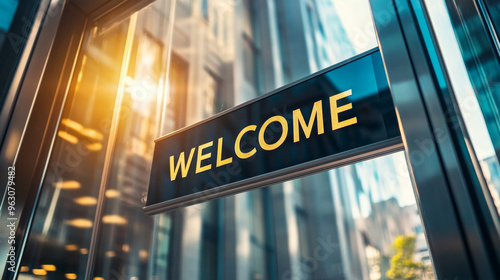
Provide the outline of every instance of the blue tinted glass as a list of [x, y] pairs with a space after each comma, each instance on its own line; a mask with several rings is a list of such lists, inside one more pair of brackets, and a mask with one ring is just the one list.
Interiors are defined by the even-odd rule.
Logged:
[[[445, 1], [426, 1], [426, 6], [429, 12], [431, 21], [439, 44], [455, 95], [456, 101], [460, 109], [467, 134], [470, 138], [474, 153], [479, 162], [489, 192], [484, 193], [492, 203], [492, 212], [496, 212], [496, 218], [500, 217], [500, 177], [498, 171], [500, 167], [500, 65], [498, 49], [493, 45], [490, 36], [495, 33], [495, 29], [498, 24], [490, 26], [492, 33], [489, 32], [488, 26], [484, 25], [480, 17], [476, 14], [477, 10], [472, 10], [463, 11], [463, 21], [459, 24], [453, 23], [447, 8]], [[493, 20], [498, 14], [498, 4], [488, 0], [484, 8], [488, 8]], [[454, 17], [454, 21], [460, 21]], [[475, 42], [471, 46], [470, 42]]]
[[7, 32], [9, 28], [18, 4], [18, 1], [12, 0], [1, 0], [0, 3], [0, 32]]

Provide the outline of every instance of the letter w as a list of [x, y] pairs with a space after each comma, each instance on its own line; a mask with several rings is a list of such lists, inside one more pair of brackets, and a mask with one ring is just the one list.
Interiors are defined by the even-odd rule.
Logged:
[[184, 152], [181, 152], [178, 161], [176, 165], [175, 163], [174, 156], [170, 156], [170, 169], [171, 181], [175, 180], [180, 166], [182, 170], [182, 178], [186, 177], [192, 160], [195, 149], [196, 148], [192, 148], [189, 155], [187, 163], [185, 163], [185, 159]]
[[324, 132], [323, 112], [322, 109], [322, 102], [321, 100], [314, 103], [309, 122], [307, 125], [300, 109], [293, 110], [293, 121], [294, 139], [294, 143], [300, 141], [299, 128], [299, 122], [307, 140], [311, 134], [314, 121], [317, 117], [318, 129], [318, 135], [323, 134]]

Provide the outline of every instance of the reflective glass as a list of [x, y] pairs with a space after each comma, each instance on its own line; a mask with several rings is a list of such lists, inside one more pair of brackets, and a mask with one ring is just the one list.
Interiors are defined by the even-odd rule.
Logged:
[[127, 40], [128, 20], [105, 32], [99, 32], [95, 29], [89, 34], [74, 78], [66, 101], [49, 162], [46, 167], [46, 174], [42, 184], [42, 191], [36, 207], [36, 212], [29, 238], [22, 260], [19, 279], [31, 279], [28, 275], [45, 275], [49, 279], [79, 279], [84, 277], [95, 222], [96, 208], [99, 192], [103, 183], [105, 165], [110, 137], [110, 126], [112, 122], [115, 102], [121, 79], [121, 66]]
[[[500, 62], [497, 55], [491, 52], [490, 43], [479, 17], [471, 15], [472, 11], [463, 16], [467, 18], [462, 27], [454, 27], [444, 1], [426, 1], [426, 5], [429, 12], [432, 23], [444, 60], [461, 114], [476, 157], [479, 161], [489, 192], [484, 195], [491, 197], [493, 211], [500, 215], [500, 165], [499, 161], [500, 151]], [[493, 14], [497, 9], [497, 5], [489, 5]], [[475, 42], [472, 46], [468, 46], [468, 42]]]
[[[30, 37], [33, 32], [38, 32], [38, 30], [32, 30], [32, 26], [37, 26], [37, 22], [42, 18], [38, 14], [41, 5], [40, 0], [18, 1], [20, 0], [0, 0], [0, 60], [2, 65], [0, 69], [0, 105], [3, 111], [9, 111], [12, 100], [17, 97], [8, 94], [15, 73], [19, 63], [22, 63], [22, 55], [26, 44], [30, 44]], [[58, 12], [62, 6], [62, 3], [54, 3], [51, 11], [47, 13], [51, 15]], [[13, 88], [11, 92], [16, 91]], [[18, 86], [16, 83], [14, 86]]]
[[4, 0], [0, 1], [0, 46], [2, 46], [7, 34], [9, 29], [16, 10], [18, 5], [18, 1], [10, 0]]
[[[404, 156], [398, 153], [245, 193], [148, 217], [142, 211], [148, 185], [155, 138], [196, 122], [293, 81], [375, 47], [376, 42], [368, 1], [358, 0], [263, 0], [259, 1], [207, 0], [159, 0], [125, 20], [94, 28], [87, 32], [54, 145], [33, 227], [24, 256], [19, 279], [227, 279], [416, 279], [433, 279], [431, 263]], [[50, 167], [63, 165], [75, 156], [73, 149], [87, 154], [80, 156], [79, 164], [60, 176]]]

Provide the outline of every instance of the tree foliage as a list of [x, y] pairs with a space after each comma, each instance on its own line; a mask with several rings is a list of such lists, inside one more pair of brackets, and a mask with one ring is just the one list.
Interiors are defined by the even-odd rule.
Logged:
[[429, 267], [421, 262], [414, 260], [416, 238], [413, 236], [398, 236], [393, 244], [393, 248], [395, 253], [391, 260], [391, 264], [390, 268], [385, 275], [390, 279], [397, 280], [414, 280], [427, 279], [429, 276]]

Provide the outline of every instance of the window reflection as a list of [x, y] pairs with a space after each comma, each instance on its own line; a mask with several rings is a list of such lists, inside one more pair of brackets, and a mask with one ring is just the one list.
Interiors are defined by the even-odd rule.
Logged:
[[29, 276], [37, 275], [36, 279], [82, 279], [85, 275], [95, 216], [97, 199], [102, 182], [102, 177], [107, 149], [106, 145], [109, 138], [109, 125], [111, 121], [120, 78], [120, 66], [122, 61], [128, 26], [128, 20], [103, 33], [92, 32], [88, 37], [67, 98], [50, 159], [29, 238], [22, 261], [19, 279], [33, 279]]
[[[491, 52], [489, 38], [483, 34], [486, 27], [482, 25], [480, 18], [470, 13], [464, 18], [462, 27], [452, 25], [451, 19], [444, 1], [425, 1], [441, 51], [461, 114], [476, 157], [480, 164], [489, 192], [484, 194], [490, 196], [495, 209], [490, 209], [500, 215], [500, 143], [500, 117], [499, 113], [500, 103], [498, 96], [498, 81], [500, 81], [500, 64], [496, 55]], [[474, 46], [470, 47], [467, 42], [475, 42]], [[495, 6], [488, 3], [489, 8]], [[498, 16], [492, 12], [493, 17]]]

